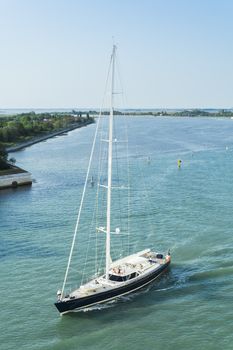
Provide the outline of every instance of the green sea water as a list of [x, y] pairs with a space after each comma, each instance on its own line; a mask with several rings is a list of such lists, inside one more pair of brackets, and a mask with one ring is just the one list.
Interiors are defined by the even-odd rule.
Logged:
[[[31, 172], [36, 181], [31, 188], [19, 188], [15, 190], [0, 191], [0, 289], [1, 293], [0, 334], [0, 348], [4, 350], [20, 349], [24, 350], [123, 349], [188, 350], [201, 349], [210, 350], [233, 349], [233, 167], [233, 121], [228, 119], [128, 117], [130, 147], [129, 151], [133, 170], [131, 176], [139, 189], [138, 193], [137, 209], [131, 216], [133, 231], [131, 242], [132, 249], [139, 250], [146, 247], [171, 248], [172, 260], [170, 271], [148, 288], [92, 311], [80, 312], [60, 317], [53, 304], [56, 299], [56, 291], [62, 284], [70, 247], [95, 125], [75, 130], [66, 135], [51, 139], [13, 154], [17, 160], [17, 164]], [[149, 209], [142, 204], [145, 198], [144, 183], [149, 191]], [[137, 162], [145, 175], [143, 183], [135, 166]], [[146, 224], [153, 225], [153, 234], [146, 234]], [[177, 159], [182, 159], [182, 166], [178, 170]]]

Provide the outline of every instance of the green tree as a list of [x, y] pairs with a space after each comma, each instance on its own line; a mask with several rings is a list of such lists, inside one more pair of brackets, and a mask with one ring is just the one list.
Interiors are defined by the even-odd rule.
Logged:
[[7, 162], [8, 154], [4, 146], [0, 143], [0, 169], [5, 169], [9, 168], [9, 166]]

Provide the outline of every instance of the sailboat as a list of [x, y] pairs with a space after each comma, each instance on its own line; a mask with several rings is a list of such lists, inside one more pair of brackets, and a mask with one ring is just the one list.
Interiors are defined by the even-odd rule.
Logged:
[[113, 186], [112, 182], [113, 152], [113, 143], [117, 140], [113, 139], [114, 97], [116, 45], [113, 46], [110, 62], [111, 82], [111, 88], [110, 107], [108, 119], [108, 139], [106, 140], [108, 145], [107, 174], [107, 183], [104, 187], [107, 192], [106, 209], [106, 225], [95, 229], [105, 235], [105, 267], [102, 273], [96, 275], [87, 282], [72, 290], [69, 294], [65, 294], [65, 288], [70, 267], [72, 257], [82, 209], [86, 190], [89, 182], [90, 165], [92, 161], [96, 139], [97, 132], [96, 131], [93, 144], [80, 205], [74, 234], [69, 257], [62, 289], [57, 291], [57, 300], [54, 305], [62, 315], [70, 312], [84, 310], [96, 305], [107, 302], [136, 291], [153, 282], [164, 272], [168, 269], [171, 261], [170, 250], [165, 254], [153, 250], [149, 248], [120, 258], [112, 262], [111, 253], [111, 239], [112, 233], [120, 234], [120, 228], [116, 228], [114, 232], [111, 227], [114, 210], [112, 213], [112, 192]]

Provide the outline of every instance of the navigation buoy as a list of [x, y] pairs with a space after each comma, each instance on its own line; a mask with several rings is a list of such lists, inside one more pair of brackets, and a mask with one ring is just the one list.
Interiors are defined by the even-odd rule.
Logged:
[[181, 166], [182, 160], [178, 159], [177, 164], [179, 169]]

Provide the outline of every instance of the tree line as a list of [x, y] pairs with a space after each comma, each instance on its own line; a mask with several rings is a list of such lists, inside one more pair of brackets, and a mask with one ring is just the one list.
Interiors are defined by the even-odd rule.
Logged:
[[93, 122], [95, 118], [90, 117], [89, 113], [84, 114], [76, 111], [72, 111], [72, 113], [44, 113], [36, 114], [35, 112], [23, 113], [17, 115], [11, 116], [6, 116], [0, 117], [0, 169], [5, 169], [10, 167], [7, 154], [6, 147], [14, 143], [22, 142], [31, 139], [35, 137], [54, 132], [68, 128], [77, 124], [81, 124], [87, 122]]
[[38, 135], [60, 130], [68, 127], [74, 124], [78, 123], [82, 123], [91, 118], [88, 114], [86, 117], [78, 115], [57, 113], [53, 114], [49, 113], [43, 113], [37, 114], [34, 112], [29, 113], [23, 113], [15, 116], [9, 117], [4, 117], [0, 118], [0, 142], [5, 143], [12, 143], [25, 140]]

